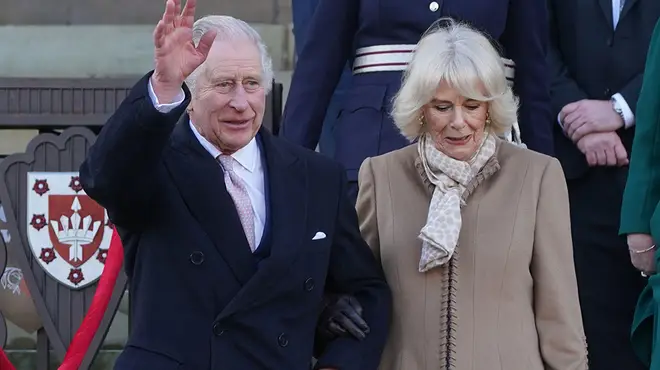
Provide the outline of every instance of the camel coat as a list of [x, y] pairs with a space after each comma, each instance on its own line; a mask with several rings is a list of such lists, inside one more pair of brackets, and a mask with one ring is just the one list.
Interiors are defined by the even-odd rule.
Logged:
[[463, 221], [457, 252], [448, 264], [423, 273], [418, 272], [421, 250], [418, 235], [426, 220], [433, 187], [425, 175], [415, 144], [387, 154], [365, 160], [360, 169], [357, 208], [362, 234], [381, 263], [392, 291], [394, 309], [390, 332], [379, 370], [575, 370], [587, 368], [587, 353], [574, 270], [567, 189], [560, 163], [553, 158], [499, 141], [496, 153], [468, 187], [464, 198], [468, 204], [462, 210]]

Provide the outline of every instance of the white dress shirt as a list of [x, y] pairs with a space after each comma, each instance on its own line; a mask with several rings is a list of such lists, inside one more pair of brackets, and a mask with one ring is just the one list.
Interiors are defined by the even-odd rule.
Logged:
[[[255, 214], [254, 221], [255, 238], [257, 246], [263, 235], [266, 218], [266, 205], [264, 185], [264, 169], [262, 161], [261, 150], [254, 137], [247, 145], [231, 155], [240, 165], [234, 168], [235, 173], [243, 180], [246, 185], [248, 194]], [[167, 113], [181, 104], [186, 97], [182, 89], [173, 103], [167, 104], [160, 104], [154, 92], [150, 80], [148, 88], [151, 100], [157, 110], [162, 113]], [[190, 128], [199, 142], [213, 158], [218, 158], [222, 153], [220, 150], [203, 137], [201, 135], [193, 124], [189, 122]], [[218, 163], [219, 168], [221, 168], [219, 161]]]
[[[624, 127], [627, 128], [634, 126], [635, 122], [635, 118], [634, 114], [624, 98], [620, 93], [615, 93], [612, 97], [619, 105], [621, 108], [624, 121]], [[624, 4], [626, 0], [612, 0], [612, 10], [613, 28], [616, 29], [619, 21], [621, 12]], [[562, 124], [559, 114], [558, 117], [558, 121], [559, 125], [563, 128], [563, 122]]]

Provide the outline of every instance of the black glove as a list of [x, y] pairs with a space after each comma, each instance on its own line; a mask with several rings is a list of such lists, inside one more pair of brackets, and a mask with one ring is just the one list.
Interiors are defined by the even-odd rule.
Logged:
[[339, 295], [330, 301], [321, 314], [319, 322], [319, 329], [321, 336], [327, 339], [343, 336], [350, 334], [358, 340], [363, 340], [370, 330], [367, 324], [361, 316], [363, 309], [355, 297], [348, 295]]

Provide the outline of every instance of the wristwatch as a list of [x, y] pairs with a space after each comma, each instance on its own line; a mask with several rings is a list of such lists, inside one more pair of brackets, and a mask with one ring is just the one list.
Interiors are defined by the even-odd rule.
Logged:
[[611, 98], [610, 101], [611, 101], [613, 110], [619, 115], [624, 123], [624, 127], [625, 125], [625, 120], [622, 107], [621, 106], [618, 101], [614, 98]]

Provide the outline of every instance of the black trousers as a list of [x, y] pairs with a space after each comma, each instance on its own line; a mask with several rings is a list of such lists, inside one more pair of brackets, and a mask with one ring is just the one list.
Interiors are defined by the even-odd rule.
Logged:
[[630, 341], [631, 324], [636, 302], [646, 282], [637, 270], [631, 264], [625, 237], [618, 235], [622, 196], [627, 176], [627, 168], [595, 167], [580, 178], [568, 181], [575, 263], [580, 300], [589, 353], [590, 370], [640, 370], [645, 369], [634, 354]]

